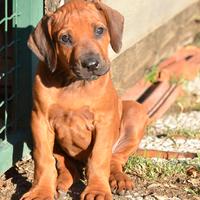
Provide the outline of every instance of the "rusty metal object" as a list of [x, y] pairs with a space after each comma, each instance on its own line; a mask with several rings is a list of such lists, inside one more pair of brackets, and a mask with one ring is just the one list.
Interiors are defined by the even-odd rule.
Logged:
[[197, 154], [196, 153], [184, 152], [170, 152], [157, 150], [143, 149], [138, 149], [136, 153], [134, 154], [136, 155], [145, 157], [150, 158], [155, 157], [163, 159], [173, 159], [188, 158], [192, 158], [190, 159], [197, 157]]
[[159, 64], [157, 70], [156, 76], [156, 81], [153, 83], [148, 80], [144, 77], [140, 80], [122, 96], [122, 100], [133, 100], [137, 101], [145, 106], [148, 111], [148, 114], [151, 119], [151, 121], [161, 117], [176, 99], [179, 95], [183, 94], [182, 88], [181, 90], [180, 83], [181, 79], [190, 80], [194, 78], [200, 70], [200, 49], [192, 46], [184, 48], [179, 51], [170, 58]]
[[[157, 80], [153, 83], [144, 77], [135, 84], [132, 88], [128, 89], [126, 93], [122, 97], [123, 100], [135, 100], [144, 105], [148, 112], [148, 115], [150, 119], [149, 122], [150, 123], [155, 120], [162, 116], [169, 108], [173, 104], [177, 97], [178, 97], [184, 93], [180, 85], [181, 79], [188, 80], [195, 78], [200, 70], [200, 49], [196, 47], [190, 46], [182, 49], [176, 53], [170, 58], [164, 61], [158, 65], [157, 70], [155, 74]], [[149, 157], [153, 157], [172, 158], [193, 158], [198, 155], [191, 153], [187, 153], [167, 152], [155, 150], [144, 150], [140, 149], [137, 151], [137, 155], [141, 155]]]

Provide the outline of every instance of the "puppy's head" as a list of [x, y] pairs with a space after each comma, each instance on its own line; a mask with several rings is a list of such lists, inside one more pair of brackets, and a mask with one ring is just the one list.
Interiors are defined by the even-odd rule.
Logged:
[[52, 73], [60, 67], [64, 68], [69, 73], [80, 80], [93, 80], [107, 73], [110, 68], [110, 63], [108, 57], [108, 48], [109, 42], [115, 52], [119, 52], [122, 42], [123, 23], [124, 19], [120, 13], [114, 10], [97, 0], [92, 1], [76, 0], [72, 0], [60, 8], [54, 13], [48, 16], [44, 16], [30, 36], [28, 42], [29, 48], [36, 54], [39, 59], [47, 64]]

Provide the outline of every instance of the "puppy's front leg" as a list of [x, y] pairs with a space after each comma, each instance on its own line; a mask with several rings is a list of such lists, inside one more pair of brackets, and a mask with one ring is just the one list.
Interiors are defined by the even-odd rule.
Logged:
[[22, 196], [21, 200], [31, 200], [35, 199], [42, 200], [47, 200], [45, 199], [53, 200], [56, 192], [56, 185], [57, 173], [55, 165], [55, 160], [53, 156], [54, 135], [55, 134], [50, 131], [50, 127], [48, 126], [48, 122], [45, 118], [41, 113], [37, 111], [33, 111], [32, 114], [32, 120], [31, 124], [33, 140], [34, 140], [33, 153], [34, 163], [35, 161], [34, 180], [33, 185], [29, 192], [28, 192]]
[[110, 125], [112, 121], [109, 120], [109, 124], [107, 124], [99, 123], [96, 127], [96, 133], [94, 137], [93, 146], [93, 148], [90, 156], [88, 160], [87, 169], [87, 174], [88, 184], [86, 188], [81, 195], [81, 200], [92, 200], [96, 199], [101, 200], [111, 200], [112, 198], [111, 192], [109, 184], [110, 167], [110, 163], [112, 152], [112, 148], [114, 132], [116, 128], [111, 125]]

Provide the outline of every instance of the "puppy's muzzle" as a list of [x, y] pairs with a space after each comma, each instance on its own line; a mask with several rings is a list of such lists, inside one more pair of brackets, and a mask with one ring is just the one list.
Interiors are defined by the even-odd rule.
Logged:
[[82, 80], [95, 80], [99, 78], [101, 76], [105, 74], [109, 71], [110, 67], [109, 63], [105, 62], [98, 54], [85, 54], [80, 57], [73, 70], [77, 77]]

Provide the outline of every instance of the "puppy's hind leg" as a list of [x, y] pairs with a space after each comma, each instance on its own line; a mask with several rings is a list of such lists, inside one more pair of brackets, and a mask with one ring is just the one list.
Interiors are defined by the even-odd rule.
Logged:
[[146, 109], [140, 104], [136, 102], [132, 101], [124, 101], [122, 102], [123, 108], [120, 131], [120, 137], [116, 144], [115, 144], [113, 148], [113, 152], [111, 162], [111, 169], [109, 181], [110, 183], [111, 189], [113, 193], [124, 194], [124, 192], [128, 191], [133, 189], [133, 183], [128, 176], [124, 173], [123, 172], [123, 167], [128, 159], [129, 156], [136, 151], [141, 140], [144, 134], [145, 127], [148, 121], [148, 118]]

